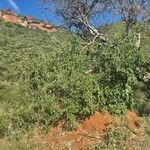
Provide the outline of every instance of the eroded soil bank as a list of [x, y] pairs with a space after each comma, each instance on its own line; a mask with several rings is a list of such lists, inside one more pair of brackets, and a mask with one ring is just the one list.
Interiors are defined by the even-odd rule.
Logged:
[[71, 149], [78, 150], [83, 149], [89, 146], [90, 145], [98, 143], [102, 140], [103, 140], [103, 137], [105, 134], [111, 127], [121, 123], [121, 121], [125, 122], [125, 124], [129, 130], [133, 131], [134, 133], [134, 129], [139, 127], [138, 121], [138, 117], [134, 112], [128, 111], [127, 111], [123, 119], [121, 120], [116, 117], [115, 117], [108, 113], [104, 114], [97, 112], [93, 115], [79, 123], [78, 124], [76, 130], [75, 130], [68, 132], [63, 129], [61, 124], [57, 125], [58, 126], [53, 127], [46, 137], [45, 142], [46, 143], [51, 145], [52, 147], [52, 149], [60, 149], [64, 147], [70, 147]]

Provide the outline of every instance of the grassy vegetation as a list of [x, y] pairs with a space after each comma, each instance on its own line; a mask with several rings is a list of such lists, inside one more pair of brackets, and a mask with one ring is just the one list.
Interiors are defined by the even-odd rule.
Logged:
[[[144, 58], [148, 61], [150, 60], [150, 46], [149, 42], [150, 32], [150, 23], [147, 23], [143, 29], [141, 43], [142, 41], [141, 50], [142, 54]], [[105, 28], [109, 30], [107, 32], [109, 36], [110, 34], [111, 36], [112, 32], [116, 32], [116, 33], [118, 32], [123, 34], [125, 30], [125, 26], [124, 22], [120, 22], [122, 23], [117, 23], [106, 26], [108, 27]]]
[[[28, 99], [28, 101], [26, 101], [27, 94], [27, 85], [25, 84], [20, 83], [21, 76], [23, 75], [23, 70], [19, 70], [21, 65], [21, 61], [27, 62], [27, 58], [28, 59], [33, 56], [36, 60], [36, 55], [39, 51], [39, 56], [47, 53], [50, 53], [56, 49], [60, 51], [62, 46], [66, 45], [69, 39], [72, 34], [62, 30], [50, 34], [43, 32], [25, 28], [19, 25], [15, 25], [7, 22], [0, 21], [0, 61], [0, 100], [1, 128], [2, 129], [4, 124], [8, 126], [9, 122], [11, 124], [8, 120], [11, 120], [11, 117], [16, 114], [22, 111], [22, 106], [24, 110], [26, 106], [30, 103], [32, 106], [32, 100]], [[1, 129], [1, 133], [3, 136], [4, 129], [3, 131]], [[42, 61], [39, 59], [37, 59], [37, 61]], [[7, 117], [4, 117], [6, 113]]]
[[[0, 104], [0, 138], [11, 138], [15, 141], [6, 145], [5, 141], [3, 144], [3, 149], [37, 149], [41, 146], [32, 143], [26, 146], [26, 142], [16, 142], [16, 140], [20, 140], [22, 134], [31, 133], [36, 128], [40, 128], [49, 130], [50, 126], [63, 119], [65, 120], [67, 129], [73, 129], [77, 120], [87, 116], [93, 113], [97, 110], [107, 110], [118, 115], [122, 114], [124, 110], [133, 108], [136, 105], [137, 110], [142, 114], [146, 112], [148, 116], [149, 109], [145, 109], [145, 112], [140, 108], [144, 101], [136, 101], [142, 98], [148, 100], [147, 95], [148, 92], [145, 86], [136, 79], [137, 67], [148, 70], [150, 66], [143, 67], [145, 60], [149, 64], [150, 44], [149, 46], [150, 31], [149, 27], [144, 33], [141, 50], [139, 52], [134, 44], [136, 35], [132, 34], [130, 39], [124, 40], [122, 36], [117, 34], [118, 30], [121, 32], [123, 25], [112, 25], [110, 32], [115, 34], [111, 41], [108, 45], [100, 45], [96, 43], [88, 49], [91, 51], [82, 51], [82, 40], [78, 37], [66, 31], [62, 30], [49, 34], [44, 32], [28, 29], [21, 26], [0, 21]], [[112, 141], [115, 145], [120, 137], [117, 137], [111, 141], [112, 138], [123, 133], [114, 133], [110, 132], [107, 143], [112, 144]], [[91, 69], [93, 69], [93, 73], [85, 73]], [[148, 134], [145, 134], [146, 138], [149, 138]], [[45, 145], [40, 149], [46, 149]], [[149, 104], [145, 100], [144, 104]], [[121, 138], [126, 138], [126, 133], [125, 136]], [[147, 126], [147, 120], [145, 124]]]

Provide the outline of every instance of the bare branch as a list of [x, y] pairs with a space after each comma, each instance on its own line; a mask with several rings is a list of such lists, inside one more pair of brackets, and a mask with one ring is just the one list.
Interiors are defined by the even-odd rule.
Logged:
[[40, 0], [44, 6], [45, 5], [50, 7], [53, 3], [53, 8], [55, 13], [62, 18], [63, 24], [69, 29], [75, 29], [77, 34], [81, 35], [82, 34], [82, 37], [85, 36], [83, 33], [87, 32], [87, 33], [93, 37], [93, 39], [101, 38], [100, 39], [101, 41], [105, 41], [105, 36], [93, 26], [90, 24], [91, 18], [96, 17], [97, 14], [102, 14], [105, 9], [106, 11], [106, 6], [110, 0]]

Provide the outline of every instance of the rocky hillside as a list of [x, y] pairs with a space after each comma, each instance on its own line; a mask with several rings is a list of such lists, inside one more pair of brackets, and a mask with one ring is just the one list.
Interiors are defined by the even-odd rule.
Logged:
[[53, 32], [57, 30], [57, 27], [50, 23], [46, 23], [41, 21], [36, 20], [30, 16], [27, 16], [23, 17], [9, 10], [0, 10], [0, 19], [2, 19], [8, 22], [9, 22], [22, 25], [22, 26], [35, 29], [38, 29], [42, 31], [49, 32]]

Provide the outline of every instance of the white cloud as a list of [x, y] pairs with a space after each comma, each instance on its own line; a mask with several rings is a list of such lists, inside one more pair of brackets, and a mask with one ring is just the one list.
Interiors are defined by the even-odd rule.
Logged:
[[19, 11], [21, 9], [19, 7], [14, 0], [7, 0], [12, 7], [16, 10]]

